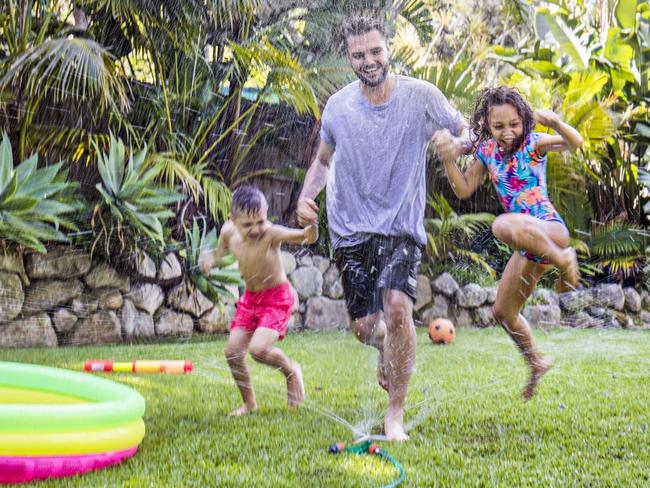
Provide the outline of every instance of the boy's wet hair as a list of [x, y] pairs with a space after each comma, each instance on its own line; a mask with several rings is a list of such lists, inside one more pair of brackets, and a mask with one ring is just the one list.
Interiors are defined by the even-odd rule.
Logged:
[[263, 204], [266, 200], [263, 193], [256, 187], [245, 185], [237, 188], [232, 195], [231, 210], [233, 216], [245, 214], [249, 216], [255, 215], [257, 213], [261, 210]]
[[488, 118], [490, 109], [494, 106], [509, 104], [513, 106], [517, 111], [522, 120], [523, 129], [521, 137], [513, 145], [513, 151], [517, 150], [525, 139], [533, 130], [535, 126], [535, 121], [533, 111], [530, 105], [523, 97], [517, 89], [513, 87], [503, 86], [492, 88], [485, 88], [480, 92], [472, 114], [470, 120], [470, 135], [473, 145], [473, 152], [475, 152], [482, 143], [492, 137], [489, 128]]
[[376, 18], [367, 16], [356, 16], [351, 18], [343, 24], [340, 35], [343, 52], [347, 52], [347, 39], [352, 36], [357, 36], [365, 34], [374, 30], [378, 31], [384, 38], [387, 38], [386, 30], [383, 23]]

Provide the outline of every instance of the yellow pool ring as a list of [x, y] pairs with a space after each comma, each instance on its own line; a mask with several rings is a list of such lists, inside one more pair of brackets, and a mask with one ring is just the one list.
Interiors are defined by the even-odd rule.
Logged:
[[145, 435], [145, 426], [142, 418], [124, 424], [99, 428], [66, 432], [0, 432], [0, 456], [41, 456], [89, 454], [125, 450], [139, 445]]

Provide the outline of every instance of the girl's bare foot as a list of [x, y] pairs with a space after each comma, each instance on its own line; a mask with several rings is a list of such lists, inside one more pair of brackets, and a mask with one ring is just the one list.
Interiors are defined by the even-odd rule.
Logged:
[[305, 394], [301, 368], [299, 364], [294, 362], [293, 365], [293, 371], [287, 378], [288, 404], [289, 407], [296, 407], [304, 402]]
[[574, 248], [568, 247], [561, 252], [561, 261], [557, 263], [560, 270], [560, 276], [555, 283], [556, 290], [560, 293], [568, 291], [572, 291], [576, 289], [578, 285], [580, 276], [576, 254]]
[[378, 350], [377, 367], [377, 381], [380, 387], [387, 391], [388, 391], [388, 381], [386, 371], [386, 366], [384, 360], [384, 355], [383, 350]]
[[530, 365], [531, 369], [531, 375], [529, 381], [524, 389], [522, 394], [525, 401], [530, 400], [536, 392], [536, 388], [541, 378], [553, 365], [553, 359], [549, 358], [541, 359], [533, 360]]
[[245, 415], [253, 411], [257, 408], [256, 404], [250, 405], [244, 404], [229, 413], [228, 416], [232, 416], [237, 417]]
[[392, 441], [400, 442], [404, 441], [409, 440], [409, 437], [404, 430], [402, 421], [398, 418], [394, 418], [387, 412], [384, 423], [384, 432], [387, 438], [387, 440]]

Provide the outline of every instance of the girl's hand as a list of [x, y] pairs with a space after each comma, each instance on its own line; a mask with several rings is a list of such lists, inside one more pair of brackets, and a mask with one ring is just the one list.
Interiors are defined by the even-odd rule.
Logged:
[[539, 109], [534, 112], [534, 116], [536, 121], [541, 124], [547, 127], [555, 129], [560, 124], [561, 120], [557, 114], [551, 110], [547, 109]]

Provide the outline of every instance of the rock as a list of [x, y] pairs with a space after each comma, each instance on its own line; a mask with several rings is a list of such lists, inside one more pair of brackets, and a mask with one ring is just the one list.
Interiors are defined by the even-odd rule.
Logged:
[[288, 278], [302, 299], [319, 296], [322, 295], [323, 277], [318, 268], [312, 266], [298, 267]]
[[292, 312], [299, 312], [300, 310], [300, 299], [298, 294], [295, 288], [290, 284], [289, 285], [292, 293], [293, 299]]
[[421, 274], [416, 277], [417, 288], [416, 301], [415, 299], [414, 309], [417, 313], [431, 302], [432, 298], [432, 294], [431, 285], [428, 277]]
[[641, 294], [642, 303], [642, 307], [647, 309], [650, 310], [650, 294], [649, 292], [644, 290]]
[[130, 278], [119, 275], [115, 269], [104, 263], [95, 266], [84, 278], [84, 281], [88, 287], [92, 289], [107, 288], [116, 288], [125, 293], [129, 291], [130, 285]]
[[112, 310], [118, 310], [122, 307], [123, 303], [123, 297], [120, 291], [116, 289], [101, 289], [95, 290], [94, 295], [99, 303], [99, 308], [103, 310], [107, 309]]
[[639, 318], [641, 327], [646, 328], [650, 328], [650, 312], [643, 310], [639, 313]]
[[431, 283], [433, 291], [437, 293], [441, 293], [449, 297], [453, 297], [459, 288], [458, 284], [451, 274], [446, 272], [439, 276]]
[[478, 325], [482, 327], [488, 327], [498, 324], [493, 314], [493, 310], [491, 305], [487, 306], [478, 307], [477, 311]]
[[533, 291], [532, 298], [540, 304], [544, 305], [548, 305], [559, 306], [560, 302], [558, 294], [552, 290], [544, 288], [539, 288]]
[[22, 255], [12, 253], [8, 254], [0, 253], [0, 271], [4, 271], [17, 274], [20, 278], [23, 286], [27, 287], [31, 283], [27, 275], [24, 267], [24, 263]]
[[344, 328], [350, 328], [349, 318], [344, 300], [332, 300], [325, 297], [314, 297], [308, 299], [305, 321], [305, 325], [308, 329], [317, 330], [326, 330]]
[[176, 254], [170, 252], [165, 255], [162, 260], [156, 278], [159, 283], [164, 286], [170, 286], [179, 282], [180, 282], [183, 276], [183, 268]]
[[594, 303], [598, 305], [613, 308], [617, 310], [623, 310], [625, 303], [625, 296], [622, 287], [617, 284], [602, 284], [593, 288]]
[[66, 333], [74, 329], [75, 325], [78, 321], [78, 317], [66, 308], [60, 308], [55, 311], [52, 315], [52, 323], [55, 330], [60, 333]]
[[72, 300], [71, 309], [76, 316], [80, 318], [84, 318], [93, 313], [97, 310], [99, 305], [97, 300], [93, 297], [89, 295], [82, 295]]
[[230, 325], [235, 313], [235, 309], [234, 305], [227, 304], [229, 305], [221, 306], [217, 305], [197, 320], [197, 329], [202, 332], [209, 333], [219, 333], [228, 332], [230, 329]]
[[640, 294], [632, 287], [627, 287], [623, 289], [625, 309], [631, 312], [636, 313], [640, 312], [642, 303]]
[[135, 267], [136, 273], [140, 278], [155, 279], [157, 271], [155, 262], [145, 253], [141, 253], [135, 256]]
[[58, 247], [51, 250], [46, 254], [36, 253], [28, 254], [25, 258], [25, 267], [28, 275], [32, 280], [39, 279], [65, 279], [74, 278], [82, 276], [88, 272], [91, 266], [91, 259], [88, 254], [66, 247]]
[[466, 308], [477, 308], [485, 303], [487, 296], [487, 292], [478, 285], [473, 283], [471, 283], [457, 290], [456, 295], [456, 303], [460, 306]]
[[297, 265], [296, 260], [292, 254], [286, 251], [281, 251], [281, 260], [286, 274], [289, 275], [296, 269]]
[[472, 312], [470, 310], [460, 307], [454, 307], [454, 312], [452, 320], [456, 328], [471, 327], [476, 322]]
[[488, 287], [483, 288], [486, 292], [486, 303], [491, 305], [495, 303], [497, 294], [498, 287], [496, 286], [492, 286]]
[[598, 318], [602, 318], [604, 317], [606, 313], [606, 309], [603, 307], [595, 306], [593, 305], [586, 308], [587, 313], [593, 317]]
[[156, 334], [160, 336], [181, 335], [191, 335], [193, 331], [193, 321], [191, 316], [187, 314], [178, 312], [168, 308], [163, 308], [155, 324], [155, 328]]
[[171, 289], [168, 293], [167, 299], [167, 303], [177, 310], [189, 313], [196, 318], [200, 317], [213, 307], [213, 303], [206, 297], [193, 285], [188, 280], [184, 280], [180, 284]]
[[583, 311], [581, 311], [576, 313], [565, 316], [562, 321], [562, 325], [575, 328], [596, 328], [603, 327], [604, 323], [603, 319], [591, 317], [590, 315]]
[[34, 316], [14, 321], [4, 324], [0, 324], [0, 347], [55, 347], [58, 343], [57, 338], [49, 317], [45, 312]]
[[18, 274], [0, 271], [0, 323], [13, 320], [21, 312], [25, 300], [25, 296], [21, 281]]
[[129, 294], [127, 295], [139, 309], [147, 312], [148, 314], [153, 315], [162, 304], [164, 302], [165, 296], [162, 288], [157, 285], [150, 283], [140, 283], [133, 286]]
[[428, 326], [431, 321], [436, 318], [449, 318], [449, 302], [444, 295], [434, 295], [432, 305], [423, 312], [421, 314], [421, 318], [424, 326]]
[[102, 310], [86, 318], [79, 320], [70, 339], [70, 344], [77, 345], [92, 345], [110, 343], [117, 343], [122, 341], [120, 322], [115, 312]]
[[147, 312], [139, 310], [131, 299], [124, 298], [122, 307], [120, 311], [120, 315], [121, 331], [125, 338], [140, 337], [151, 337], [155, 336], [155, 329], [152, 316]]
[[302, 316], [303, 315], [298, 312], [294, 312], [288, 322], [287, 327], [288, 330], [295, 330], [301, 328], [303, 324]]
[[297, 263], [299, 266], [303, 266], [305, 267], [309, 266], [313, 266], [313, 261], [312, 256], [311, 256], [307, 254], [304, 254], [297, 257]]
[[317, 255], [313, 255], [315, 256], [312, 256], [312, 265], [317, 268], [318, 268], [321, 273], [322, 274], [326, 272], [330, 266], [330, 260], [322, 256]]
[[23, 307], [23, 312], [29, 314], [49, 310], [57, 306], [65, 304], [80, 296], [84, 293], [84, 285], [77, 279], [69, 280], [49, 280], [35, 281], [27, 290], [25, 296], [25, 301]]
[[576, 313], [585, 310], [588, 306], [592, 305], [593, 299], [592, 294], [590, 290], [578, 290], [559, 294], [560, 307], [570, 313]]
[[556, 326], [561, 324], [561, 310], [558, 305], [544, 304], [539, 305], [531, 305], [527, 306], [523, 309], [522, 314], [528, 321], [532, 327], [540, 327]]
[[323, 286], [322, 284], [323, 295], [333, 299], [338, 299], [344, 296], [344, 291], [342, 281], [338, 269], [335, 265], [331, 265], [323, 275]]

